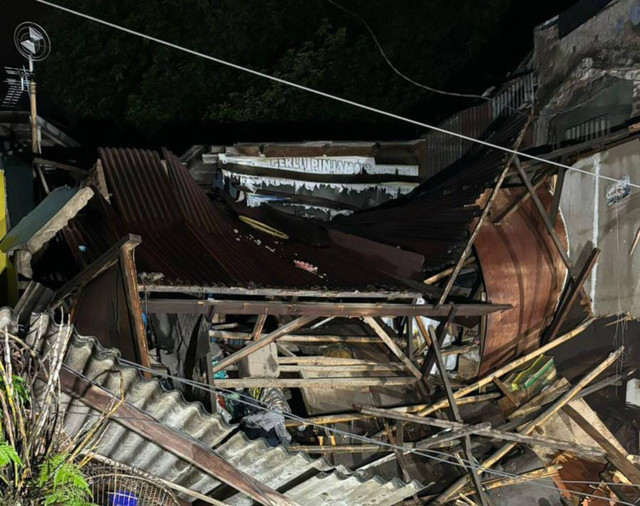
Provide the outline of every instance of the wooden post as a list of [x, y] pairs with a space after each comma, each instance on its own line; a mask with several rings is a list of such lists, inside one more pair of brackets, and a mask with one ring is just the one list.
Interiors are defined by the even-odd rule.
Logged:
[[[120, 265], [123, 276], [123, 281], [129, 312], [133, 327], [133, 332], [136, 343], [136, 350], [139, 362], [143, 366], [148, 369], [150, 366], [150, 361], [145, 326], [143, 321], [137, 279], [137, 270], [135, 264], [133, 253], [135, 248], [138, 244], [128, 241], [119, 249]], [[150, 371], [143, 371], [144, 376], [149, 379], [151, 375]]]
[[[532, 195], [526, 190], [503, 210], [493, 221], [494, 225], [499, 226], [510, 216], [520, 208], [524, 203], [528, 201], [531, 196]], [[534, 191], [537, 191], [542, 184], [547, 180], [547, 175], [543, 175], [539, 180], [533, 187]]]
[[[596, 318], [590, 317], [585, 320], [573, 330], [537, 349], [509, 363], [472, 384], [456, 391], [454, 397], [458, 399], [492, 382], [495, 377], [499, 378], [537, 357], [577, 336], [589, 326]], [[419, 416], [425, 416], [438, 410], [446, 406], [448, 401], [443, 399], [426, 408], [418, 413]]]
[[[425, 384], [432, 368], [436, 360], [435, 351], [437, 342], [439, 351], [443, 343], [450, 325], [455, 317], [457, 312], [457, 306], [451, 305], [447, 320], [439, 325], [435, 339], [431, 339], [431, 345], [423, 362], [421, 368], [421, 378]], [[423, 325], [421, 329], [422, 332]]]
[[583, 268], [579, 273], [574, 282], [570, 282], [566, 295], [562, 298], [561, 306], [556, 313], [548, 330], [545, 340], [552, 341], [556, 336], [574, 304], [579, 296], [583, 285], [587, 278], [598, 261], [601, 251], [600, 249], [594, 247]]
[[251, 338], [254, 342], [260, 338], [267, 316], [266, 314], [261, 314], [257, 316], [256, 322], [254, 328], [252, 332]]
[[607, 460], [616, 468], [632, 483], [640, 484], [640, 470], [606, 438], [586, 419], [582, 415], [580, 412], [568, 404], [562, 408], [578, 426], [584, 431], [597, 443], [601, 446], [606, 453]]
[[132, 234], [128, 234], [121, 239], [81, 272], [75, 276], [56, 291], [51, 306], [55, 308], [68, 296], [76, 290], [80, 289], [116, 263], [118, 262], [119, 257], [122, 247], [128, 244], [132, 249], [142, 242], [140, 236]]
[[[516, 154], [511, 154], [503, 170], [498, 178], [489, 198], [486, 203], [481, 215], [476, 223], [469, 239], [456, 265], [452, 274], [448, 280], [443, 293], [437, 305], [438, 306], [444, 304], [456, 280], [458, 275], [470, 252], [481, 227], [487, 218], [500, 189], [506, 177], [510, 170], [511, 165], [517, 158]], [[522, 130], [516, 143], [516, 147], [520, 145], [529, 126], [531, 119], [531, 115]]]
[[374, 331], [393, 353], [407, 368], [417, 379], [421, 379], [422, 377], [420, 370], [402, 351], [395, 343], [390, 336], [386, 333], [379, 320], [369, 317], [365, 317], [364, 319], [368, 326], [372, 328]]
[[214, 374], [219, 371], [224, 369], [228, 366], [233, 364], [256, 351], [265, 347], [274, 342], [279, 338], [304, 326], [318, 318], [314, 316], [303, 316], [292, 321], [282, 326], [276, 330], [266, 335], [257, 341], [253, 341], [248, 345], [234, 353], [221, 360], [216, 366], [212, 367], [211, 373]]
[[[581, 389], [585, 387], [619, 358], [624, 348], [620, 347], [598, 366], [586, 375], [574, 386], [564, 394], [540, 415], [530, 422], [518, 429], [518, 432], [525, 435], [530, 435], [536, 427], [544, 423], [567, 404], [577, 396]], [[505, 445], [495, 452], [481, 463], [481, 471], [489, 468], [509, 453], [518, 444], [513, 442]], [[466, 484], [466, 476], [463, 476], [444, 491], [432, 504], [443, 505]]]
[[[464, 423], [460, 414], [446, 370], [444, 361], [440, 349], [440, 335], [439, 339], [435, 339], [430, 350], [435, 355], [438, 369], [443, 382], [451, 410], [455, 420], [459, 423]], [[471, 441], [468, 432], [463, 435], [463, 447], [469, 466], [469, 472], [477, 494], [482, 506], [487, 506], [491, 504], [490, 500], [482, 487], [482, 483], [479, 476], [477, 467], [471, 449]], [[452, 306], [448, 321], [449, 323], [455, 314], [455, 306]]]
[[549, 216], [552, 224], [554, 225], [556, 224], [558, 211], [565, 178], [566, 170], [562, 168], [558, 168], [556, 182], [551, 207], [549, 212]]
[[427, 329], [422, 321], [420, 317], [415, 317], [415, 321], [417, 325], [421, 335], [423, 339], [423, 343], [415, 350], [416, 355], [421, 355], [426, 348], [431, 345], [431, 337]]
[[[170, 428], [127, 402], [124, 402], [111, 417], [110, 422], [117, 423], [134, 433], [157, 445], [207, 474], [223, 482], [262, 504], [272, 506], [295, 506], [295, 502], [239, 470], [222, 458], [209, 448], [189, 436]], [[94, 385], [88, 380], [69, 368], [63, 367], [60, 371], [60, 386], [65, 393], [80, 398], [84, 404], [99, 412], [107, 412], [119, 401], [118, 397], [100, 387]]]
[[572, 281], [576, 282], [576, 274], [575, 269], [566, 252], [555, 229], [555, 225], [551, 221], [544, 206], [540, 200], [530, 181], [528, 176], [524, 170], [518, 157], [516, 156], [514, 160], [517, 169], [521, 179], [525, 185], [551, 237], [559, 253], [569, 272]]

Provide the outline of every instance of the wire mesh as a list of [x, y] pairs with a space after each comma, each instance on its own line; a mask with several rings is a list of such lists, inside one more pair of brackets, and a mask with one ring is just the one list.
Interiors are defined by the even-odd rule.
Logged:
[[116, 466], [88, 466], [86, 470], [87, 480], [90, 486], [93, 497], [92, 501], [99, 506], [179, 506], [177, 499], [166, 487], [153, 478], [129, 469], [120, 468]]

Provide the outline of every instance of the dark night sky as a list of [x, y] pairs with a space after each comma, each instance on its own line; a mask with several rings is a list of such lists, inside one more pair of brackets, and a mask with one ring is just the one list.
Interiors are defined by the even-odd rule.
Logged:
[[[324, 114], [332, 105], [326, 103], [312, 102], [291, 113], [291, 117], [282, 122], [269, 118], [246, 118], [247, 113], [232, 115], [227, 118], [209, 114], [207, 118], [198, 118], [198, 99], [209, 104], [219, 102], [222, 95], [207, 95], [207, 90], [197, 93], [177, 88], [173, 90], [176, 94], [192, 95], [195, 105], [185, 121], [162, 118], [157, 121], [145, 111], [132, 120], [121, 118], [124, 110], [114, 107], [95, 112], [82, 113], [87, 109], [74, 110], [75, 97], [65, 94], [66, 104], [60, 97], [68, 81], [57, 82], [56, 70], [68, 80], [72, 71], [60, 67], [60, 62], [66, 63], [66, 55], [59, 52], [69, 50], [69, 43], [53, 30], [61, 26], [59, 14], [52, 18], [52, 9], [29, 0], [4, 0], [3, 14], [0, 18], [0, 62], [4, 65], [19, 65], [21, 61], [13, 46], [12, 33], [18, 22], [32, 20], [40, 23], [51, 32], [56, 60], [52, 57], [46, 70], [44, 82], [40, 88], [42, 113], [49, 119], [66, 126], [86, 144], [124, 143], [165, 144], [178, 149], [195, 142], [228, 142], [271, 138], [295, 140], [322, 138], [408, 137], [420, 134], [418, 130], [386, 121], [376, 122], [362, 116], [349, 117], [349, 111], [335, 115], [313, 116], [316, 109]], [[514, 68], [532, 48], [532, 28], [576, 2], [567, 0], [488, 0], [487, 5], [498, 5], [506, 12], [499, 20], [486, 20], [486, 35], [480, 35], [487, 39], [481, 51], [469, 59], [465, 39], [470, 38], [468, 34], [443, 32], [442, 40], [434, 39], [451, 53], [451, 61], [464, 61], [465, 69], [444, 80], [448, 90], [480, 93]], [[388, 88], [394, 90], [402, 88], [398, 93], [397, 105], [392, 99], [372, 104], [376, 97], [385, 93], [372, 89], [371, 96], [362, 95], [372, 105], [410, 115], [416, 119], [435, 121], [471, 104], [467, 101], [431, 96], [416, 88], [410, 90], [401, 87], [408, 86], [384, 64], [371, 39], [361, 25], [346, 14], [323, 4], [322, 0], [299, 1], [301, 21], [307, 21], [313, 9], [308, 9], [317, 3], [334, 24], [343, 22], [353, 37], [351, 44], [362, 48], [369, 60], [359, 60], [360, 74], [366, 74], [368, 66], [377, 68], [378, 75], [389, 81]], [[410, 55], [414, 66], [407, 73], [418, 76], [417, 80], [438, 86], [437, 69], [430, 80], [428, 55], [423, 59], [419, 46], [412, 48], [411, 41], [400, 41], [391, 28], [394, 21], [394, 2], [382, 0], [371, 4], [358, 0], [341, 0], [342, 4], [365, 17], [395, 61], [396, 56], [415, 49], [415, 54]], [[439, 14], [441, 19], [430, 19], [431, 26], [456, 22], [450, 16], [464, 18], [464, 10], [472, 7], [478, 10], [478, 2], [452, 0], [456, 5], [449, 15]], [[153, 34], [176, 40], [171, 31], [176, 29], [175, 20], [166, 16], [153, 24]], [[92, 6], [111, 3], [98, 0], [94, 4], [81, 0], [65, 2], [60, 3], [99, 15], [99, 9]], [[129, 17], [146, 14], [123, 12], [119, 8], [119, 13], [108, 19], [126, 25]], [[173, 55], [166, 63], [166, 73], [182, 64], [194, 64]], [[243, 22], [240, 16], [236, 26], [227, 26], [241, 37], [252, 37], [251, 28], [242, 33]], [[442, 6], [446, 0], [421, 4], [422, 13], [432, 3], [436, 12], [445, 12]], [[232, 56], [252, 63], [250, 51], [241, 49]], [[398, 10], [398, 16], [411, 17], [411, 4], [402, 4], [404, 9]], [[145, 77], [146, 94], [153, 94], [153, 78]], [[256, 86], [246, 85], [240, 91], [240, 101]], [[272, 67], [282, 74], [287, 60], [280, 60]], [[288, 0], [283, 17], [295, 17], [290, 8], [293, 0]], [[214, 63], [207, 62], [205, 72], [221, 72]], [[215, 51], [223, 54], [226, 50], [225, 41], [218, 41]], [[131, 101], [131, 92], [121, 92], [120, 102]], [[172, 3], [162, 0], [148, 0], [146, 4], [168, 5]], [[180, 33], [180, 43], [189, 46], [192, 40]], [[126, 52], [120, 57], [126, 71], [129, 56]], [[337, 87], [330, 91], [343, 96], [350, 93]], [[256, 94], [258, 103], [269, 103], [260, 95], [261, 91]], [[114, 35], [104, 31], [103, 35], [109, 43]], [[94, 49], [95, 59], [99, 62], [102, 54]], [[149, 102], [148, 95], [141, 95], [140, 101]], [[411, 102], [411, 98], [424, 95], [424, 99]], [[287, 95], [287, 100], [294, 101], [300, 97]], [[247, 78], [230, 75], [227, 80]], [[187, 109], [181, 101], [176, 110]], [[256, 42], [260, 44], [270, 43], [268, 38]], [[141, 128], [140, 124], [154, 124], [149, 128]], [[229, 23], [233, 25], [235, 17], [229, 15]], [[195, 39], [192, 43], [197, 47], [203, 46]], [[316, 54], [310, 52], [311, 66]], [[361, 87], [365, 88], [371, 85], [364, 80]], [[79, 97], [78, 101], [87, 98], [96, 101], [95, 97]], [[307, 63], [299, 58], [294, 64]], [[404, 71], [408, 63], [400, 61]], [[91, 33], [100, 31], [91, 26]], [[254, 0], [246, 0], [245, 5], [249, 5]], [[231, 38], [229, 44], [234, 45], [236, 41]], [[74, 80], [84, 79], [79, 74]], [[339, 53], [331, 58], [339, 59]], [[153, 49], [156, 55], [160, 49]], [[75, 20], [75, 24], [85, 23]], [[117, 19], [118, 15], [126, 19]]]

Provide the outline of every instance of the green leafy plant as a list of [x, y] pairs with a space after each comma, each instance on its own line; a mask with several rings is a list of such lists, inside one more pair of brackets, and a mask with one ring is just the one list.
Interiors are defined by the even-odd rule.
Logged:
[[4, 442], [0, 442], [0, 469], [5, 468], [8, 464], [13, 463], [19, 467], [22, 467], [22, 462], [18, 454], [13, 446]]
[[104, 424], [112, 411], [104, 412], [87, 431], [75, 438], [68, 438], [63, 430], [59, 396], [60, 388], [58, 375], [69, 335], [61, 336], [61, 342], [50, 351], [45, 362], [19, 338], [6, 333], [0, 335], [0, 506], [93, 506], [91, 488], [83, 470], [89, 459], [81, 456], [93, 448]]

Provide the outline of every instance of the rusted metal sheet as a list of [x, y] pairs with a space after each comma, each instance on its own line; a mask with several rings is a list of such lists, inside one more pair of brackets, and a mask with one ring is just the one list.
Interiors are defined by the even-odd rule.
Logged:
[[[529, 199], [498, 226], [490, 222], [484, 224], [475, 242], [476, 252], [484, 279], [488, 299], [493, 303], [511, 303], [514, 307], [509, 310], [487, 316], [487, 328], [482, 350], [481, 375], [487, 374], [516, 356], [536, 348], [542, 331], [548, 323], [558, 302], [566, 276], [566, 268], [533, 202]], [[494, 203], [493, 214], [495, 217], [525, 190], [518, 189], [501, 189]], [[548, 186], [544, 185], [536, 191], [547, 210], [553, 200]], [[555, 228], [563, 244], [567, 247], [567, 236], [563, 218], [558, 216]]]
[[[502, 171], [508, 157], [504, 152], [477, 145], [462, 158], [422, 184], [408, 195], [374, 208], [335, 218], [331, 224], [343, 231], [421, 254], [425, 257], [424, 270], [428, 273], [437, 272], [455, 263], [467, 243], [469, 226], [480, 211], [475, 202], [488, 187], [492, 186]], [[503, 146], [512, 146], [519, 136], [526, 121], [526, 115], [515, 114], [508, 118], [502, 119], [485, 132], [483, 138], [488, 141]]]
[[[214, 204], [193, 179], [187, 170], [171, 152], [163, 151], [164, 164], [159, 155], [151, 151], [132, 149], [100, 149], [100, 155], [112, 200], [113, 209], [122, 222], [123, 231], [140, 234], [143, 242], [136, 251], [137, 268], [140, 273], [161, 273], [163, 285], [223, 287], [312, 288], [318, 290], [330, 288], [364, 291], [407, 292], [407, 285], [371, 265], [363, 265], [360, 259], [333, 242], [320, 249], [291, 240], [275, 241], [273, 237], [248, 226], [221, 205]], [[296, 267], [295, 259], [318, 269], [313, 273]], [[75, 230], [91, 235], [90, 228], [77, 226]]]

